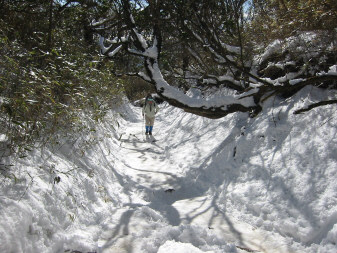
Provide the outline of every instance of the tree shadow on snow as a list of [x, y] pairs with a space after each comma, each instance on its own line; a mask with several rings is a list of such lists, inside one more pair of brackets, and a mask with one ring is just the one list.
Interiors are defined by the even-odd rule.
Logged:
[[[132, 203], [126, 205], [135, 208], [143, 207], [147, 206], [161, 214], [171, 226], [177, 226], [181, 225], [183, 221], [178, 211], [174, 206], [177, 201], [191, 199], [204, 196], [207, 196], [207, 192], [212, 187], [217, 187], [225, 183], [229, 185], [239, 174], [233, 169], [230, 176], [226, 182], [226, 174], [230, 171], [223, 169], [219, 169], [218, 164], [213, 164], [213, 160], [222, 155], [224, 151], [227, 152], [228, 145], [232, 150], [232, 144], [240, 133], [240, 129], [246, 123], [243, 121], [238, 121], [235, 127], [233, 127], [227, 137], [218, 146], [215, 151], [211, 154], [198, 166], [190, 169], [185, 177], [178, 177], [171, 173], [165, 172], [152, 171], [148, 170], [128, 167], [128, 169], [143, 172], [160, 173], [168, 177], [165, 183], [166, 188], [158, 188], [158, 185], [154, 184], [149, 187], [135, 184], [134, 186], [138, 192], [144, 193], [148, 202], [148, 205], [139, 205]], [[191, 222], [198, 217], [211, 210], [212, 212], [208, 225], [205, 229], [212, 229], [212, 224], [214, 219], [222, 219], [226, 225], [235, 236], [237, 242], [240, 246], [247, 247], [247, 246], [241, 234], [235, 227], [231, 218], [227, 215], [225, 211], [220, 209], [217, 202], [219, 197], [217, 192], [212, 198], [210, 206], [206, 207], [203, 203], [200, 203], [200, 210], [193, 210], [193, 214], [190, 215], [187, 222]], [[122, 227], [127, 228], [135, 211], [126, 210], [121, 217], [120, 221], [114, 230], [120, 231]], [[118, 232], [114, 232], [109, 243], [103, 247], [109, 247], [118, 237]], [[175, 190], [171, 192], [167, 191], [168, 186]]]
[[[126, 205], [133, 208], [148, 207], [160, 213], [171, 226], [178, 226], [185, 221], [190, 223], [207, 212], [212, 212], [208, 222], [208, 228], [211, 229], [214, 221], [220, 218], [237, 240], [237, 244], [243, 247], [247, 247], [241, 232], [235, 227], [235, 223], [227, 210], [230, 201], [236, 201], [245, 207], [246, 196], [237, 196], [237, 200], [231, 194], [232, 185], [242, 184], [246, 181], [253, 180], [263, 183], [268, 192], [260, 192], [259, 195], [249, 197], [248, 207], [260, 198], [268, 198], [265, 202], [273, 207], [270, 211], [283, 215], [287, 215], [287, 209], [297, 210], [313, 228], [320, 228], [318, 232], [309, 237], [303, 238], [292, 233], [287, 233], [275, 227], [271, 229], [286, 237], [290, 237], [301, 244], [308, 245], [315, 243], [319, 244], [337, 221], [336, 215], [327, 218], [325, 223], [321, 224], [320, 219], [312, 209], [311, 201], [317, 198], [318, 186], [321, 177], [326, 177], [325, 171], [316, 171], [315, 164], [302, 168], [312, 175], [308, 181], [312, 195], [306, 200], [296, 193], [297, 186], [285, 181], [285, 178], [280, 176], [276, 169], [280, 168], [287, 173], [291, 173], [288, 154], [295, 156], [297, 160], [305, 160], [291, 144], [293, 131], [292, 126], [281, 126], [289, 122], [287, 118], [293, 105], [289, 105], [287, 109], [275, 119], [271, 119], [264, 133], [254, 136], [255, 130], [250, 132], [251, 128], [256, 128], [256, 120], [250, 120], [244, 117], [237, 119], [235, 125], [229, 130], [227, 135], [211, 154], [204, 158], [201, 164], [191, 167], [184, 177], [180, 177], [168, 172], [156, 172], [144, 169], [128, 168], [137, 171], [147, 173], [161, 173], [168, 177], [164, 187], [160, 187], [156, 184], [146, 187], [135, 182], [130, 182], [137, 191], [142, 192], [146, 198], [148, 204], [142, 205], [131, 203]], [[194, 208], [184, 221], [174, 205], [177, 201], [191, 199], [210, 195], [211, 201], [206, 198], [202, 199], [199, 206]], [[126, 231], [134, 213], [134, 209], [124, 211], [120, 221], [115, 230], [119, 232], [122, 228]], [[264, 210], [253, 210], [249, 208], [245, 211], [256, 217], [264, 217]], [[187, 143], [192, 139], [199, 138], [191, 136], [181, 141], [171, 148], [172, 150], [179, 146]], [[317, 157], [317, 164], [321, 160], [319, 151], [312, 148], [312, 155]], [[202, 151], [199, 147], [197, 142], [194, 147], [198, 155], [202, 156]], [[141, 152], [146, 159], [146, 152], [137, 146], [133, 150]], [[337, 142], [331, 139], [330, 147], [334, 150]], [[116, 239], [118, 232], [114, 232], [110, 243]], [[283, 154], [282, 149], [286, 147], [290, 150], [287, 154]], [[267, 150], [268, 154], [261, 154], [260, 150]], [[175, 191], [165, 192], [169, 186]], [[259, 159], [258, 164], [251, 159]], [[210, 126], [209, 131], [216, 131], [216, 127], [212, 130]], [[160, 151], [157, 155], [164, 155]], [[246, 136], [249, 131], [251, 136]], [[319, 131], [313, 134], [319, 135]], [[261, 250], [261, 245], [257, 245]]]

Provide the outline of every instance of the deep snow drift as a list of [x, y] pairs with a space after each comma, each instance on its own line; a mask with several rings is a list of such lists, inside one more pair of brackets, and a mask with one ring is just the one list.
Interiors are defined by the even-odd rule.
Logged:
[[2, 170], [0, 185], [0, 252], [150, 252], [170, 253], [229, 252], [246, 252], [253, 249], [259, 252], [337, 252], [337, 140], [336, 136], [337, 114], [335, 105], [320, 107], [300, 115], [293, 115], [294, 111], [323, 98], [329, 97], [329, 93], [313, 88], [306, 88], [296, 96], [285, 101], [271, 100], [258, 117], [252, 119], [241, 113], [231, 115], [223, 119], [211, 120], [192, 115], [163, 104], [156, 120], [154, 131], [156, 142], [150, 143], [145, 139], [140, 109], [127, 104], [118, 112], [111, 112], [103, 123], [96, 124], [96, 130], [86, 131], [70, 138], [64, 138], [52, 147], [33, 151], [25, 158], [9, 159], [4, 161], [7, 165], [12, 164], [10, 171]]

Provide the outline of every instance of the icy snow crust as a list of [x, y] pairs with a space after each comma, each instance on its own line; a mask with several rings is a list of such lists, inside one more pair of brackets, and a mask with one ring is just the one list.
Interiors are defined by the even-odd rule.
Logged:
[[[246, 114], [239, 113], [230, 115], [223, 119], [212, 120], [192, 115], [163, 103], [155, 124], [154, 133], [157, 142], [151, 144], [145, 140], [140, 109], [126, 105], [118, 112], [111, 112], [104, 123], [98, 123], [96, 131], [89, 131], [64, 140], [57, 146], [34, 151], [26, 158], [1, 161], [6, 164], [13, 164], [10, 174], [1, 175], [0, 194], [0, 252], [62, 252], [75, 250], [83, 252], [148, 252], [152, 253], [248, 252], [242, 248], [266, 252], [336, 252], [337, 234], [337, 169], [336, 106], [332, 105], [314, 109], [304, 114], [294, 116], [293, 111], [332, 95], [316, 89], [306, 88], [296, 96], [286, 101], [271, 100], [265, 110], [255, 119], [248, 118]], [[53, 181], [57, 176], [61, 177], [59, 183]], [[171, 192], [164, 192], [168, 189], [175, 189]]]

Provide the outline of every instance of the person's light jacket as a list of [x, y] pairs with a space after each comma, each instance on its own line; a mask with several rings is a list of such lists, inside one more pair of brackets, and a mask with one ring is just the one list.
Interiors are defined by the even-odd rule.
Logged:
[[147, 117], [154, 118], [157, 113], [159, 110], [159, 109], [156, 103], [153, 101], [151, 105], [146, 101], [144, 106], [143, 107], [142, 112], [144, 116], [144, 113]]

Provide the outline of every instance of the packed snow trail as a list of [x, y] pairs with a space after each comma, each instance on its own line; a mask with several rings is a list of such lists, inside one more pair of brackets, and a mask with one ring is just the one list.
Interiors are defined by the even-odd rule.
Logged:
[[[227, 242], [235, 245], [238, 252], [268, 252], [279, 253], [292, 252], [287, 243], [282, 237], [256, 228], [246, 223], [229, 216], [217, 207], [217, 198], [218, 192], [210, 191], [210, 185], [201, 186], [196, 178], [191, 177], [190, 172], [184, 163], [196, 166], [193, 161], [199, 162], [204, 157], [210, 156], [213, 149], [208, 142], [206, 147], [201, 148], [200, 153], [195, 153], [194, 147], [189, 147], [188, 141], [192, 142], [203, 137], [197, 134], [186, 137], [176, 135], [179, 130], [170, 128], [172, 123], [168, 122], [165, 115], [159, 115], [155, 123], [154, 132], [154, 137], [145, 135], [144, 123], [140, 117], [133, 123], [129, 122], [120, 139], [121, 143], [120, 162], [125, 168], [124, 173], [134, 185], [128, 185], [145, 200], [145, 204], [130, 203], [131, 207], [146, 207], [161, 214], [170, 226], [189, 225], [196, 226], [213, 233]], [[102, 252], [116, 252], [123, 249], [127, 252], [139, 252], [133, 248], [138, 246], [130, 235], [139, 231], [151, 229], [143, 220], [133, 216], [134, 209], [126, 209], [123, 214], [124, 232], [118, 228], [121, 234], [114, 233], [114, 239], [109, 233], [103, 237], [101, 243], [108, 238], [114, 242], [102, 244]], [[177, 150], [177, 147], [186, 146], [186, 151]], [[207, 138], [216, 137], [216, 133], [212, 132]], [[195, 176], [202, 177], [208, 176], [201, 172]], [[230, 138], [225, 144], [235, 140]], [[226, 148], [223, 142], [220, 148]], [[181, 125], [182, 128], [189, 127]], [[153, 138], [157, 141], [152, 142]]]

